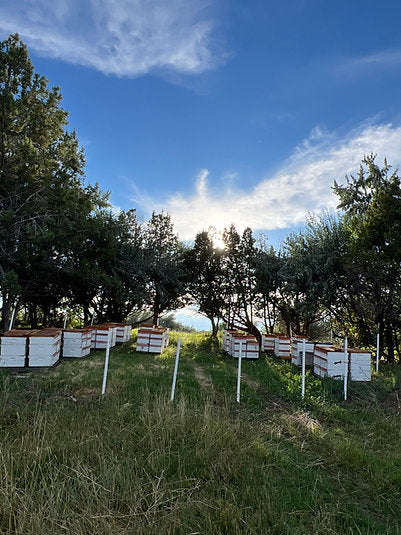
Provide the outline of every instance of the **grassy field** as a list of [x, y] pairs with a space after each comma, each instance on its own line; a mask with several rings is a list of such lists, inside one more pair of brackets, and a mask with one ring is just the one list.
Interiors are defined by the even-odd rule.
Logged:
[[[105, 351], [94, 352], [86, 359], [63, 361], [53, 369], [24, 372], [0, 371], [0, 533], [28, 535], [68, 534], [241, 535], [310, 535], [314, 534], [389, 535], [401, 534], [401, 366], [383, 366], [370, 385], [350, 383], [349, 402], [342, 402], [342, 383], [307, 376], [306, 400], [300, 400], [301, 379], [298, 370], [269, 356], [243, 362], [242, 403], [236, 404], [236, 362], [222, 353], [218, 345], [203, 334], [171, 334], [171, 347], [161, 356], [136, 353], [134, 340], [111, 351], [107, 396], [100, 396]], [[169, 401], [177, 337], [183, 337], [175, 403]]]

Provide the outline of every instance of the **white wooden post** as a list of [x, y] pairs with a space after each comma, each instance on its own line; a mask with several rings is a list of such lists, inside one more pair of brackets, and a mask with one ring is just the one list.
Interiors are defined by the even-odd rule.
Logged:
[[106, 347], [105, 362], [103, 380], [102, 386], [102, 390], [101, 394], [104, 395], [106, 390], [107, 377], [108, 371], [109, 360], [111, 341], [111, 329], [108, 329], [107, 343]]
[[13, 325], [16, 313], [17, 307], [17, 305], [16, 305], [13, 310], [9, 325], [9, 329], [8, 329], [9, 331], [12, 330]]
[[181, 344], [181, 337], [178, 341], [177, 345], [177, 349], [175, 363], [174, 371], [173, 376], [173, 380], [171, 394], [171, 401], [175, 400], [174, 399], [175, 393], [176, 381], [178, 370], [179, 357]]
[[304, 399], [305, 393], [305, 378], [306, 358], [306, 343], [305, 339], [303, 339], [302, 352], [302, 380], [301, 391], [302, 399]]
[[346, 402], [347, 398], [347, 386], [348, 376], [348, 343], [347, 336], [345, 336], [344, 345], [345, 362], [344, 373], [344, 399]]
[[239, 352], [238, 365], [237, 384], [237, 389], [236, 400], [239, 404], [240, 400], [240, 387], [241, 377], [242, 357], [242, 343], [240, 340], [239, 345]]
[[377, 335], [376, 355], [376, 372], [380, 371], [379, 370], [379, 354], [380, 336], [380, 323], [378, 323], [377, 330], [378, 330]]

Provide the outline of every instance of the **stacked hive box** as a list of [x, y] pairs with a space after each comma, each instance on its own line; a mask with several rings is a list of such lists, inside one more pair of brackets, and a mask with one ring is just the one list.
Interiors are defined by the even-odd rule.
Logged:
[[232, 330], [225, 330], [223, 334], [223, 350], [229, 353], [231, 353], [231, 339], [233, 334], [238, 334], [238, 331], [234, 330], [230, 329]]
[[277, 334], [275, 337], [275, 346], [274, 351], [275, 355], [282, 359], [287, 361], [291, 360], [291, 354], [290, 339], [288, 336], [281, 334]]
[[18, 330], [14, 329], [5, 333], [1, 339], [0, 354], [0, 367], [25, 367], [28, 353], [28, 337], [36, 331], [32, 330]]
[[367, 351], [356, 348], [352, 348], [348, 350], [349, 354], [349, 363], [350, 379], [354, 381], [371, 381], [371, 353]]
[[130, 340], [131, 336], [131, 334], [132, 326], [127, 324], [121, 323], [106, 323], [103, 325], [114, 327], [116, 328], [116, 343], [124, 343]]
[[223, 350], [225, 351], [235, 358], [239, 358], [240, 353], [241, 351], [241, 358], [254, 359], [259, 358], [259, 345], [254, 336], [250, 335], [242, 334], [235, 330], [225, 330], [223, 334]]
[[275, 335], [271, 334], [267, 334], [262, 336], [262, 351], [265, 352], [274, 352], [275, 350]]
[[56, 364], [60, 358], [61, 350], [62, 331], [53, 329], [43, 329], [45, 330], [35, 332], [29, 336], [29, 354], [28, 358], [29, 366], [35, 367], [44, 366], [52, 366]]
[[160, 327], [154, 328], [150, 328], [147, 326], [144, 328], [140, 328], [138, 332], [137, 343], [136, 351], [155, 353], [162, 353], [167, 346], [169, 342], [169, 332], [167, 328]]
[[110, 347], [114, 347], [116, 344], [116, 338], [117, 330], [115, 326], [104, 324], [99, 325], [95, 325], [84, 327], [91, 331], [91, 349], [104, 349], [107, 347], [107, 343], [109, 332], [111, 330], [111, 342]]
[[239, 358], [241, 353], [241, 358], [250, 359], [257, 359], [259, 356], [259, 346], [257, 340], [253, 336], [249, 335], [244, 335], [237, 333], [233, 333], [231, 336], [231, 347], [230, 354], [235, 358]]
[[92, 331], [89, 329], [64, 329], [63, 332], [63, 342], [62, 357], [70, 357], [81, 358], [88, 355], [91, 349], [91, 345]]
[[316, 345], [314, 351], [314, 373], [321, 377], [331, 377], [337, 379], [344, 379], [346, 356], [343, 349], [332, 347], [324, 347]]
[[[292, 364], [298, 366], [302, 366], [303, 339], [297, 337], [292, 339], [292, 350], [291, 348], [292, 356]], [[305, 365], [309, 367], [313, 367], [314, 349], [314, 342], [310, 342], [309, 340], [305, 340]]]

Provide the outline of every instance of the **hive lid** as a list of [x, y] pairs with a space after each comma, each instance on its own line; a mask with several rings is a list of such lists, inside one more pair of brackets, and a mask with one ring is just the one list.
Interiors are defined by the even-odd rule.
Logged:
[[370, 354], [370, 355], [372, 354], [371, 351], [361, 349], [357, 348], [349, 348], [348, 351], [349, 353], [353, 353]]
[[55, 329], [51, 328], [53, 329], [45, 329], [40, 331], [36, 331], [34, 332], [29, 336], [34, 337], [52, 337], [54, 338], [60, 335], [61, 335], [62, 330], [61, 329], [59, 330]]
[[33, 333], [37, 332], [37, 330], [31, 329], [13, 329], [9, 331], [8, 331], [3, 334], [4, 337], [25, 337], [32, 336]]

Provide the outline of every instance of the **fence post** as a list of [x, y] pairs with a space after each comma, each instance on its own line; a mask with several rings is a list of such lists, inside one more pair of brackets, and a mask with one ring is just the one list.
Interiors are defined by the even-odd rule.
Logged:
[[305, 393], [305, 377], [306, 357], [306, 343], [305, 339], [303, 339], [302, 352], [302, 376], [301, 393], [302, 399], [304, 399]]
[[344, 399], [346, 402], [347, 398], [347, 390], [348, 384], [347, 386], [348, 376], [348, 341], [347, 336], [345, 336], [344, 345], [345, 362], [344, 375]]
[[242, 357], [242, 343], [240, 340], [239, 345], [239, 352], [238, 365], [237, 384], [237, 391], [236, 400], [239, 404], [240, 400], [240, 387], [241, 377]]
[[377, 330], [378, 328], [377, 336], [376, 355], [376, 372], [380, 371], [379, 370], [379, 354], [380, 336], [380, 323], [378, 323]]
[[178, 341], [177, 345], [177, 349], [175, 363], [173, 376], [173, 380], [171, 394], [171, 401], [175, 400], [174, 399], [175, 393], [176, 381], [178, 370], [179, 357], [181, 344], [181, 337]]
[[108, 370], [109, 360], [111, 341], [111, 329], [108, 329], [108, 333], [106, 350], [105, 361], [104, 371], [102, 387], [102, 393], [101, 391], [102, 396], [105, 394], [106, 388]]

